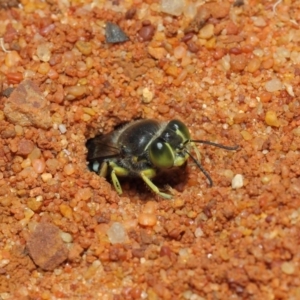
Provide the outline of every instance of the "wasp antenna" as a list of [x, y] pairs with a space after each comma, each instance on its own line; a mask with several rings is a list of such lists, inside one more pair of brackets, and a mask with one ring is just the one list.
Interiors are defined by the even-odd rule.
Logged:
[[203, 140], [191, 140], [191, 142], [204, 144], [213, 146], [224, 149], [229, 150], [236, 150], [240, 147], [238, 146], [227, 146], [220, 144], [209, 141]]
[[209, 174], [208, 173], [203, 167], [198, 160], [197, 160], [191, 155], [192, 154], [188, 152], [190, 151], [185, 150], [185, 152], [189, 155], [199, 168], [201, 171], [205, 176], [208, 180], [209, 182], [209, 186], [211, 187], [213, 186], [213, 182]]

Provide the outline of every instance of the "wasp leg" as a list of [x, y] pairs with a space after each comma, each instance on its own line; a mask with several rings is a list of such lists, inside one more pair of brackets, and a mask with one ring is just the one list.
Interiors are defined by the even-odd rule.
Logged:
[[99, 173], [98, 175], [105, 178], [107, 176], [108, 170], [108, 164], [105, 160], [101, 165], [99, 172]]
[[166, 199], [171, 199], [172, 197], [171, 195], [161, 192], [158, 188], [150, 179], [151, 178], [155, 177], [156, 173], [155, 170], [151, 169], [147, 169], [147, 170], [142, 171], [141, 170], [140, 175], [149, 188], [155, 193], [162, 197]]
[[120, 176], [127, 176], [129, 173], [127, 169], [123, 168], [112, 162], [109, 162], [109, 165], [112, 170], [110, 176], [111, 174], [111, 178], [116, 191], [120, 196], [122, 193], [122, 188], [119, 181], [117, 177], [117, 175]]

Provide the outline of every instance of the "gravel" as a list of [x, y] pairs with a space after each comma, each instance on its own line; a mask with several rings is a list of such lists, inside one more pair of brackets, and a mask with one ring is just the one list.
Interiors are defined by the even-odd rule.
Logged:
[[[55, 1], [22, 1], [22, 5], [0, 10], [1, 47], [0, 58], [1, 95], [0, 108], [0, 209], [1, 213], [0, 248], [0, 299], [73, 299], [79, 296], [83, 299], [240, 299], [299, 299], [299, 269], [300, 179], [300, 129], [299, 6], [297, 1], [277, 1], [274, 12], [269, 2], [258, 5], [255, 1], [116, 1]], [[99, 134], [104, 134], [123, 124], [141, 118], [150, 118], [161, 121], [180, 119], [189, 127], [193, 139], [210, 141], [230, 146], [239, 145], [239, 150], [233, 151], [197, 144], [203, 168], [210, 174], [214, 184], [210, 189], [202, 173], [191, 159], [181, 168], [155, 179], [156, 185], [174, 196], [171, 200], [159, 199], [140, 181], [127, 178], [120, 179], [124, 193], [119, 197], [110, 181], [87, 169], [85, 141]], [[107, 43], [106, 24], [118, 25], [116, 43]]]

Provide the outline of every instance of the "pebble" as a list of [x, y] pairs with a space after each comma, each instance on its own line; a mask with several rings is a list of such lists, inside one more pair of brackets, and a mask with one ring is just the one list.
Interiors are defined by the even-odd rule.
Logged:
[[36, 159], [32, 161], [32, 166], [35, 172], [39, 174], [43, 173], [45, 169], [45, 163], [43, 159]]
[[43, 64], [42, 62], [39, 66], [37, 71], [39, 71], [37, 72], [43, 75], [47, 74], [50, 70], [50, 66], [49, 63], [45, 62]]
[[143, 226], [152, 226], [156, 225], [157, 221], [156, 215], [153, 213], [140, 213], [138, 217], [138, 223]]
[[199, 47], [194, 41], [190, 40], [187, 42], [188, 50], [192, 53], [197, 53], [200, 49]]
[[52, 180], [52, 174], [50, 173], [44, 173], [40, 175], [42, 176], [41, 177], [43, 181], [44, 182], [48, 182], [51, 178]]
[[122, 224], [118, 222], [114, 222], [111, 226], [107, 231], [107, 233], [109, 240], [111, 244], [123, 243], [126, 241], [127, 237], [126, 231], [125, 230]]
[[80, 41], [77, 41], [75, 45], [79, 51], [83, 54], [87, 56], [91, 54], [92, 52], [92, 44], [89, 42], [87, 42], [79, 40]]
[[67, 132], [66, 125], [64, 124], [59, 124], [58, 127], [59, 131], [63, 134]]
[[247, 59], [245, 54], [240, 54], [236, 55], [231, 55], [230, 58], [230, 62], [231, 70], [238, 72], [243, 71], [245, 68], [248, 62], [248, 59]]
[[243, 138], [243, 139], [247, 141], [252, 140], [253, 136], [248, 131], [244, 130], [243, 131], [242, 129], [241, 134]]
[[294, 94], [293, 86], [289, 84], [285, 83], [284, 85], [286, 89], [286, 90], [290, 96], [295, 97], [295, 92]]
[[65, 99], [69, 101], [76, 100], [82, 97], [87, 93], [87, 89], [86, 86], [81, 86], [75, 85], [77, 86], [70, 86], [65, 88]]
[[27, 79], [20, 83], [10, 96], [5, 102], [4, 107], [4, 113], [8, 120], [12, 122], [13, 124], [23, 126], [34, 126], [40, 128], [47, 129], [51, 127], [50, 108], [48, 102], [40, 90], [36, 83], [32, 81]]
[[294, 274], [294, 273], [296, 269], [296, 267], [294, 263], [292, 262], [283, 262], [281, 266], [282, 273], [283, 271], [284, 273], [289, 275]]
[[51, 47], [50, 43], [41, 43], [43, 44], [39, 44], [37, 47], [36, 53], [39, 59], [44, 62], [49, 62], [49, 61], [51, 57], [51, 52], [50, 47]]
[[15, 125], [15, 131], [17, 136], [22, 136], [24, 132], [23, 127], [19, 125]]
[[281, 126], [279, 119], [278, 121], [277, 115], [275, 111], [270, 110], [266, 112], [265, 119], [266, 124], [270, 126], [276, 127], [280, 127], [280, 124]]
[[72, 235], [66, 232], [60, 232], [60, 235], [62, 239], [65, 243], [71, 243], [73, 240]]
[[32, 141], [25, 139], [23, 139], [19, 141], [17, 153], [19, 155], [25, 156], [29, 154], [33, 151], [34, 147], [34, 143]]
[[21, 167], [24, 169], [30, 166], [31, 166], [31, 161], [28, 157], [27, 159], [24, 159], [21, 164]]
[[195, 233], [194, 233], [196, 238], [201, 237], [204, 235], [203, 230], [201, 228], [197, 227], [195, 231]]
[[300, 137], [300, 126], [297, 127], [292, 130], [293, 135], [297, 137]]
[[174, 48], [174, 57], [177, 59], [181, 59], [186, 56], [186, 53], [187, 51], [185, 47], [181, 45], [180, 45]]
[[64, 203], [62, 203], [61, 205], [60, 203], [59, 209], [61, 213], [64, 217], [68, 219], [72, 219], [73, 213], [73, 212], [72, 208], [68, 205]]
[[226, 71], [229, 71], [230, 70], [230, 66], [231, 58], [229, 54], [224, 55], [221, 59], [221, 64], [222, 68]]
[[161, 0], [161, 12], [172, 15], [176, 16], [180, 16], [182, 14], [186, 4], [184, 0]]
[[40, 158], [41, 156], [41, 150], [39, 148], [35, 147], [28, 156], [28, 158], [32, 161]]
[[151, 41], [154, 35], [155, 31], [155, 27], [151, 24], [145, 26], [141, 26], [143, 27], [138, 31], [139, 36], [141, 37], [143, 41]]
[[236, 174], [233, 178], [231, 184], [233, 189], [238, 189], [242, 187], [243, 187], [244, 183], [243, 180], [243, 176], [240, 174]]
[[278, 91], [283, 89], [284, 87], [281, 81], [277, 78], [275, 78], [271, 79], [272, 80], [266, 82], [265, 85], [265, 89], [269, 92], [273, 92]]
[[128, 36], [127, 36], [121, 28], [116, 24], [109, 22], [106, 23], [105, 31], [106, 43], [119, 43], [124, 42], [129, 40]]
[[261, 63], [260, 59], [259, 59], [255, 57], [253, 58], [248, 62], [247, 69], [248, 72], [253, 73], [257, 71], [260, 67]]
[[151, 92], [148, 88], [144, 88], [142, 91], [142, 99], [143, 103], [147, 103], [146, 104], [150, 103], [153, 99], [154, 95], [152, 91]]
[[253, 24], [258, 27], [265, 27], [267, 24], [264, 18], [260, 16], [258, 17], [251, 17], [252, 21], [253, 19]]
[[75, 168], [73, 164], [70, 163], [70, 164], [65, 165], [63, 169], [63, 172], [67, 175], [71, 175], [75, 172]]
[[5, 57], [5, 65], [9, 68], [11, 68], [17, 65], [18, 65], [21, 60], [21, 58], [17, 51], [11, 51], [7, 53]]
[[45, 270], [53, 270], [66, 260], [68, 256], [68, 250], [63, 241], [60, 235], [60, 230], [55, 225], [48, 223], [41, 223], [37, 225], [34, 231], [30, 236], [27, 242], [27, 247], [29, 254], [33, 260], [35, 264]]
[[199, 31], [199, 35], [198, 36], [203, 39], [211, 39], [209, 38], [213, 37], [214, 33], [214, 25], [212, 24], [208, 24], [206, 25]]
[[43, 203], [41, 202], [43, 201], [39, 201], [35, 198], [29, 198], [27, 201], [27, 207], [33, 211], [35, 212], [38, 211], [41, 207]]
[[162, 104], [160, 105], [158, 105], [157, 109], [159, 113], [164, 114], [169, 112], [170, 108], [168, 105]]
[[148, 201], [145, 205], [142, 210], [144, 212], [142, 213], [147, 213], [152, 214], [156, 212], [157, 206], [157, 202], [152, 201]]
[[161, 47], [153, 47], [149, 46], [147, 49], [149, 54], [154, 58], [158, 60], [159, 60], [167, 56], [167, 50], [165, 48]]
[[60, 164], [58, 160], [53, 158], [54, 159], [49, 159], [46, 161], [46, 165], [50, 172], [54, 174], [57, 170]]

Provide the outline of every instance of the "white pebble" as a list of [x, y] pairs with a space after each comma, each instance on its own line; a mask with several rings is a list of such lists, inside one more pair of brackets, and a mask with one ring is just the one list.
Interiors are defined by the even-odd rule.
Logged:
[[36, 53], [40, 61], [47, 62], [50, 60], [51, 56], [50, 43], [41, 43], [43, 44], [39, 44], [37, 47]]
[[267, 82], [266, 81], [265, 87], [268, 92], [273, 92], [278, 91], [283, 89], [283, 85], [281, 81], [277, 78], [275, 78], [271, 80]]
[[198, 227], [195, 231], [195, 233], [194, 233], [196, 238], [199, 237], [203, 236], [203, 233], [202, 229]]
[[168, 14], [176, 16], [180, 16], [182, 14], [185, 7], [185, 1], [183, 0], [161, 0], [161, 11]]
[[287, 83], [283, 84], [285, 85], [286, 90], [290, 96], [295, 97], [294, 91], [293, 90], [293, 86]]
[[72, 235], [66, 232], [60, 232], [60, 235], [63, 241], [67, 243], [71, 243], [73, 240]]
[[154, 96], [153, 92], [151, 91], [147, 88], [147, 87], [142, 90], [143, 103], [147, 103], [146, 104], [151, 102]]
[[232, 187], [233, 189], [237, 189], [243, 187], [243, 176], [241, 174], [237, 174], [233, 177], [232, 182]]
[[230, 68], [230, 57], [227, 53], [227, 55], [223, 56], [221, 60], [219, 61], [221, 61], [221, 65], [225, 71], [228, 71]]
[[267, 24], [264, 18], [259, 16], [260, 17], [251, 17], [252, 20], [255, 26], [260, 27], [265, 27]]
[[62, 124], [60, 124], [59, 123], [58, 128], [62, 134], [66, 133], [67, 129], [66, 130], [66, 125]]
[[118, 222], [114, 222], [108, 230], [107, 233], [109, 239], [111, 243], [112, 244], [123, 243], [126, 241], [127, 235], [125, 230], [122, 224]]

